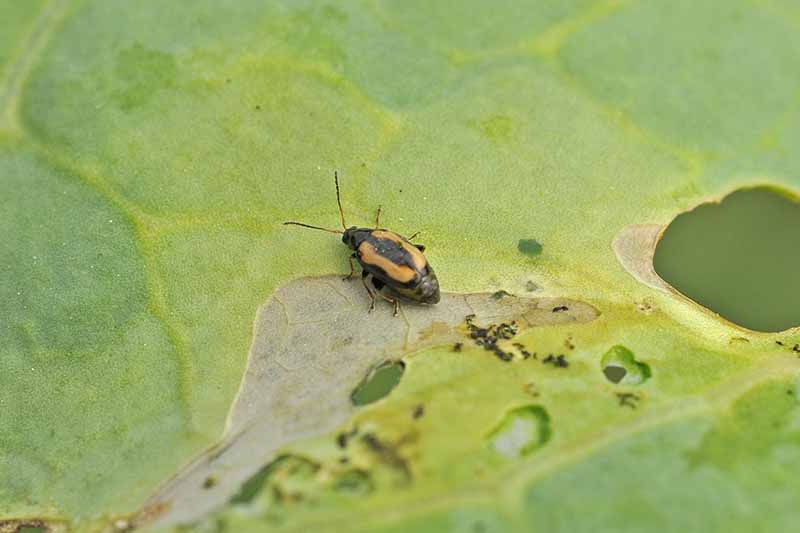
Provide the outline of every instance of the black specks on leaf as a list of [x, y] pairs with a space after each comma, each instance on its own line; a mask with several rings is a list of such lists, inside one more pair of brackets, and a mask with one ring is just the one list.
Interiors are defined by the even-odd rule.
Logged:
[[494, 351], [495, 355], [501, 360], [506, 362], [510, 362], [513, 358], [513, 356], [511, 353], [503, 351], [503, 350], [497, 347], [495, 347], [493, 351]]
[[347, 447], [348, 443], [358, 432], [358, 428], [355, 427], [349, 431], [345, 432], [341, 432], [337, 435], [336, 440], [337, 445], [342, 449], [344, 449]]
[[502, 323], [497, 327], [496, 331], [496, 335], [501, 339], [510, 339], [514, 337], [518, 331], [516, 322], [512, 321], [511, 323]]
[[504, 290], [499, 290], [492, 294], [491, 297], [494, 300], [500, 300], [504, 298], [509, 296], [513, 296], [512, 294]]
[[371, 473], [362, 469], [351, 469], [337, 476], [334, 482], [333, 487], [336, 492], [349, 494], [355, 496], [364, 496], [372, 493], [375, 488]]
[[512, 344], [519, 352], [523, 359], [529, 359], [532, 355], [535, 359], [536, 358], [535, 354], [533, 354], [526, 349], [524, 345], [518, 342], [512, 343]]
[[550, 354], [542, 360], [542, 364], [550, 364], [555, 367], [560, 368], [566, 368], [569, 366], [569, 362], [566, 360], [563, 354], [556, 355]]
[[570, 335], [564, 341], [564, 347], [568, 350], [574, 350], [575, 346]]
[[381, 439], [374, 433], [366, 433], [361, 437], [361, 441], [372, 454], [375, 455], [379, 462], [401, 474], [402, 477], [405, 482], [410, 482], [412, 478], [412, 474], [410, 466], [406, 458], [399, 452], [400, 444], [386, 442]]
[[793, 344], [782, 341], [776, 340], [775, 344], [781, 347], [789, 349], [793, 353], [798, 354], [798, 357], [800, 357], [800, 343], [795, 343]]
[[483, 328], [477, 328], [470, 333], [471, 338], [475, 339], [480, 338], [486, 338], [488, 331], [487, 329]]
[[412, 417], [413, 419], [417, 419], [421, 418], [424, 414], [425, 410], [424, 409], [424, 405], [420, 404], [416, 406], [415, 407], [412, 412]]
[[629, 393], [616, 393], [616, 397], [618, 398], [618, 405], [622, 407], [628, 407], [632, 409], [637, 409], [638, 404], [641, 399], [639, 395], [633, 393]]
[[0, 520], [0, 532], [11, 532], [18, 533], [22, 532], [27, 533], [47, 533], [50, 529], [43, 520], [33, 519], [28, 519], [26, 520]]
[[510, 340], [517, 334], [518, 330], [517, 321], [512, 321], [508, 323], [492, 324], [487, 327], [479, 327], [473, 323], [474, 315], [466, 315], [465, 321], [470, 337], [474, 340], [476, 345], [481, 346], [486, 350], [494, 353], [501, 361], [508, 362], [513, 361], [513, 353], [505, 350], [497, 344], [499, 341]]
[[561, 306], [553, 307], [552, 312], [556, 313], [559, 312], [563, 312], [568, 311], [568, 307], [563, 305]]
[[530, 280], [528, 280], [525, 285], [525, 288], [527, 292], [534, 292], [540, 289], [540, 287], [534, 282]]
[[[368, 297], [360, 283], [342, 280], [340, 275], [318, 277], [301, 278], [279, 288], [258, 308], [246, 375], [227, 418], [230, 422], [220, 445], [203, 454], [204, 461], [196, 461], [180, 471], [153, 495], [152, 501], [161, 507], [164, 520], [197, 520], [230, 498], [229, 485], [244, 483], [243, 470], [235, 475], [226, 473], [219, 486], [212, 490], [203, 490], [203, 480], [210, 475], [222, 475], [212, 466], [224, 463], [246, 464], [248, 474], [257, 471], [268, 457], [252, 453], [253, 449], [285, 450], [287, 445], [300, 439], [329, 435], [328, 445], [335, 455], [326, 459], [318, 476], [282, 480], [285, 470], [272, 478], [261, 494], [269, 499], [274, 487], [288, 499], [302, 492], [307, 502], [316, 501], [320, 490], [330, 490], [336, 475], [349, 467], [381, 472], [381, 488], [384, 474], [404, 482], [403, 468], [389, 469], [360, 438], [368, 428], [360, 425], [358, 435], [341, 441], [345, 448], [338, 447], [337, 432], [348, 431], [353, 413], [352, 395], [356, 385], [377, 366], [400, 353], [412, 353], [431, 346], [475, 346], [477, 339], [471, 339], [465, 320], [487, 330], [482, 342], [489, 338], [490, 322], [507, 324], [499, 329], [499, 339], [480, 349], [453, 358], [482, 357], [487, 364], [497, 356], [500, 364], [514, 365], [525, 357], [505, 338], [516, 334], [515, 319], [520, 330], [553, 324], [587, 323], [598, 317], [599, 311], [587, 303], [568, 299], [507, 296], [495, 301], [490, 293], [456, 294], [443, 292], [440, 306], [406, 306], [403, 321], [386, 313], [365, 314]], [[408, 458], [413, 474], [420, 451], [399, 441], [394, 428], [370, 428], [384, 443], [399, 447], [398, 456]], [[411, 413], [422, 397], [405, 406], [404, 416], [411, 435], [432, 421], [434, 405], [425, 401], [425, 415], [415, 423]], [[557, 305], [569, 305], [570, 313], [554, 314], [549, 311]], [[508, 352], [513, 355], [513, 363], [501, 362]], [[524, 373], [532, 371], [521, 367], [505, 369]], [[293, 423], [298, 413], [303, 415], [303, 424]], [[350, 460], [346, 465], [339, 464], [343, 456]], [[289, 342], [275, 342], [277, 338], [293, 339]], [[359, 414], [369, 417], [368, 407]], [[298, 407], [286, 410], [286, 404]]]

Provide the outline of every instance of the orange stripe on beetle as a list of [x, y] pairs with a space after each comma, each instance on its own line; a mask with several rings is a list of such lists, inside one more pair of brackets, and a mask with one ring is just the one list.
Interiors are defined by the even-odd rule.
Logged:
[[[339, 191], [338, 175], [335, 171], [335, 178], [337, 198], [343, 231], [315, 226], [300, 222], [289, 221], [284, 223], [343, 235], [341, 241], [354, 251], [350, 258], [351, 273], [344, 279], [349, 279], [354, 273], [352, 259], [355, 258], [362, 267], [362, 281], [371, 299], [370, 310], [374, 307], [375, 296], [372, 290], [366, 285], [367, 277], [371, 276], [371, 282], [376, 291], [381, 291], [382, 287], [387, 287], [393, 291], [392, 296], [401, 296], [414, 301], [427, 304], [436, 304], [441, 300], [438, 280], [432, 268], [423, 254], [425, 246], [412, 244], [404, 237], [390, 230], [378, 229], [380, 222], [380, 207], [377, 212], [375, 228], [346, 227]], [[380, 292], [381, 296], [394, 304], [394, 315], [398, 313], [399, 301]]]
[[[379, 253], [371, 243], [365, 240], [357, 247], [359, 262], [363, 265], [368, 265], [378, 267], [391, 279], [401, 283], [409, 283], [416, 277], [417, 273], [414, 269], [406, 265], [397, 264]], [[372, 232], [373, 235], [378, 232]]]
[[397, 233], [387, 230], [375, 230], [370, 234], [375, 237], [394, 241], [401, 246], [409, 254], [412, 259], [414, 268], [418, 271], [422, 272], [427, 267], [427, 261], [424, 255], [418, 249]]

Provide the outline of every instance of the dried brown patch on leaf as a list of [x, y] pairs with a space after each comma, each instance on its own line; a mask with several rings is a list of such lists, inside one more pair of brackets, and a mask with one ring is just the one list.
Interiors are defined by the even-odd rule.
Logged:
[[[464, 316], [474, 315], [481, 324], [515, 320], [521, 329], [559, 324], [588, 322], [600, 314], [595, 308], [582, 302], [560, 298], [520, 298], [509, 294], [497, 299], [490, 293], [466, 294], [442, 294], [442, 301], [436, 306], [404, 305], [398, 317], [392, 316], [392, 305], [380, 305], [368, 315], [369, 300], [359, 281], [344, 281], [337, 276], [299, 279], [278, 289], [258, 310], [248, 364], [236, 399], [231, 409], [222, 441], [185, 468], [153, 496], [145, 509], [153, 509], [169, 501], [169, 509], [156, 516], [138, 516], [137, 523], [154, 523], [161, 526], [197, 520], [227, 502], [248, 478], [273, 459], [277, 450], [291, 442], [331, 432], [348, 420], [356, 409], [351, 402], [351, 393], [372, 367], [389, 360], [397, 360], [405, 354], [436, 345], [457, 345], [464, 341]], [[213, 491], [206, 488], [206, 480], [212, 477], [216, 480]], [[552, 309], [564, 307], [563, 311], [554, 313]]]
[[66, 533], [68, 530], [66, 524], [45, 519], [33, 518], [28, 518], [24, 519], [10, 519], [0, 520], [0, 533], [16, 533], [20, 532], [31, 533], [35, 532], [48, 533]]
[[670, 286], [656, 273], [653, 264], [653, 260], [657, 243], [665, 227], [657, 224], [640, 224], [625, 227], [613, 238], [612, 247], [618, 260], [625, 270], [641, 283], [659, 290], [668, 291]]

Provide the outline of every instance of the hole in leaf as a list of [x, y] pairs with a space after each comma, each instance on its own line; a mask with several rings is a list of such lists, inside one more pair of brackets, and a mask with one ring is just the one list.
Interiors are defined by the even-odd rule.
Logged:
[[316, 475], [321, 467], [319, 463], [306, 458], [294, 455], [282, 455], [263, 467], [243, 484], [238, 493], [231, 498], [230, 503], [235, 504], [249, 504], [267, 488], [271, 488], [273, 493], [300, 495], [315, 489], [317, 485]]
[[363, 382], [356, 387], [351, 396], [352, 405], [359, 406], [366, 405], [374, 402], [388, 395], [398, 384], [404, 372], [405, 366], [403, 362], [387, 362], [374, 369]]
[[651, 371], [649, 365], [636, 360], [634, 354], [628, 349], [621, 345], [615, 345], [604, 354], [601, 360], [601, 367], [606, 378], [613, 383], [617, 384], [620, 383], [627, 385], [637, 385], [645, 382], [651, 375]]
[[603, 370], [604, 374], [608, 380], [616, 384], [620, 382], [624, 378], [627, 373], [626, 369], [621, 366], [617, 366], [613, 363], [604, 367]]
[[230, 503], [235, 504], [246, 504], [252, 502], [255, 497], [260, 493], [271, 473], [275, 470], [275, 466], [279, 460], [272, 462], [261, 468], [257, 473], [252, 476], [243, 484], [238, 492], [230, 499]]
[[529, 405], [513, 409], [508, 412], [500, 423], [489, 435], [491, 447], [500, 454], [510, 458], [517, 458], [524, 457], [542, 446], [549, 440], [551, 433], [549, 415], [543, 407], [536, 405]]
[[681, 293], [732, 322], [752, 330], [768, 332], [780, 331], [800, 325], [800, 278], [797, 274], [800, 263], [800, 248], [796, 244], [800, 238], [800, 200], [787, 191], [773, 187], [761, 187], [739, 190], [723, 198], [720, 203], [704, 204], [675, 218], [664, 232], [655, 250], [654, 267], [659, 276]]
[[541, 243], [534, 239], [520, 239], [518, 242], [518, 250], [525, 255], [536, 257], [542, 253], [543, 247]]

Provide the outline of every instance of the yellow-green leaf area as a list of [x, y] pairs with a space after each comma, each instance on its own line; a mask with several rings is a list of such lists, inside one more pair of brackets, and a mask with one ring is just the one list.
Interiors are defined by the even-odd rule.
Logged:
[[43, 3], [42, 1], [33, 1], [29, 2], [4, 2], [0, 8], [0, 18], [5, 22], [0, 29], [0, 75], [5, 76], [9, 75], [8, 65], [18, 52], [17, 47], [21, 45], [26, 33], [31, 31], [37, 14]]
[[[0, 398], [0, 529], [30, 520], [59, 521], [77, 531], [123, 529], [134, 514], [142, 523], [168, 510], [143, 506], [161, 485], [219, 442], [249, 361], [258, 309], [277, 291], [310, 278], [348, 272], [347, 252], [336, 236], [280, 225], [289, 219], [338, 228], [332, 173], [338, 169], [347, 223], [368, 227], [382, 204], [382, 225], [408, 236], [417, 231], [449, 302], [466, 293], [571, 299], [598, 312], [581, 323], [542, 321], [501, 344], [506, 361], [457, 327], [428, 324], [432, 337], [455, 341], [387, 354], [407, 366], [399, 384], [380, 400], [358, 408], [346, 424], [254, 456], [254, 470], [272, 473], [251, 496], [198, 519], [197, 531], [317, 530], [322, 531], [495, 531], [788, 530], [795, 521], [798, 330], [761, 334], [734, 326], [669, 289], [640, 281], [611, 245], [626, 227], [665, 225], [684, 210], [753, 183], [800, 188], [800, 73], [792, 68], [800, 48], [798, 7], [781, 0], [652, 3], [612, 0], [440, 4], [414, 1], [112, 2], [98, 0], [0, 1]], [[491, 435], [513, 413], [535, 413], [549, 435], [514, 455], [498, 453]], [[603, 356], [624, 349], [620, 365], [648, 365], [648, 379], [613, 382], [604, 375]], [[302, 399], [306, 383], [322, 383], [338, 352], [332, 350], [319, 364], [286, 374]], [[221, 490], [224, 478], [200, 482], [200, 490]], [[357, 430], [345, 450], [335, 436]], [[306, 465], [302, 479], [293, 477], [292, 464]], [[310, 312], [298, 322], [325, 320]]]
[[[152, 303], [153, 298], [131, 221], [76, 175], [63, 170], [20, 144], [0, 148], [0, 170], [5, 188], [0, 215], [0, 225], [8, 230], [0, 246], [3, 258], [0, 311], [5, 318], [0, 325], [0, 352], [4, 371], [0, 375], [0, 421], [5, 429], [0, 440], [4, 456], [0, 464], [0, 513], [6, 516], [90, 516], [137, 503], [160, 478], [158, 468], [168, 468], [183, 457], [179, 450], [187, 445], [187, 400], [182, 389], [181, 363], [171, 337], [172, 332], [162, 321]], [[167, 447], [156, 457], [142, 452], [162, 445]], [[131, 469], [141, 472], [133, 481], [129, 473]], [[127, 491], [111, 490], [122, 485]]]

